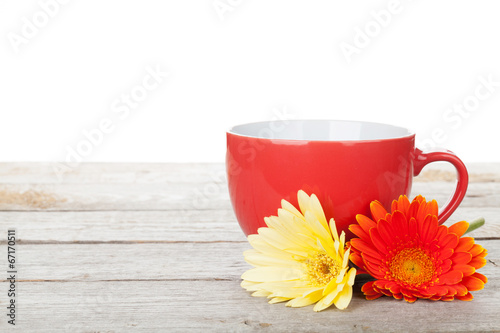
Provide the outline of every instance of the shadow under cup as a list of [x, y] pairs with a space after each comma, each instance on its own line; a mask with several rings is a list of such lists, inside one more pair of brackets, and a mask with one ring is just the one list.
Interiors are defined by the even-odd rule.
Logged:
[[236, 126], [227, 132], [227, 145], [226, 166], [230, 199], [239, 224], [246, 235], [257, 233], [258, 228], [265, 227], [264, 217], [276, 214], [283, 198], [298, 208], [297, 193], [301, 188], [309, 195], [316, 193], [328, 219], [335, 218], [338, 232], [345, 231], [347, 240], [352, 236], [347, 226], [356, 222], [355, 217], [358, 213], [370, 216], [369, 205], [372, 200], [379, 200], [388, 210], [394, 198], [410, 194], [413, 176], [417, 175], [426, 164], [436, 161], [448, 161], [456, 167], [458, 179], [457, 187], [449, 202], [438, 215], [440, 223], [444, 222], [453, 212], [464, 197], [468, 182], [467, 171], [462, 161], [450, 151], [424, 153], [415, 147], [415, 134], [404, 128], [384, 124], [350, 121], [318, 120], [288, 120], [252, 123]]

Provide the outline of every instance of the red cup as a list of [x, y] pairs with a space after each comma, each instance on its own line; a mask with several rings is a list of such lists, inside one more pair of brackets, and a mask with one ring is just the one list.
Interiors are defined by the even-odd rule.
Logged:
[[409, 196], [411, 189], [413, 176], [417, 176], [426, 164], [438, 161], [450, 162], [457, 170], [457, 185], [454, 193], [439, 214], [439, 222], [443, 223], [456, 209], [465, 195], [468, 184], [468, 174], [464, 163], [450, 151], [423, 152], [415, 147], [415, 134], [405, 128], [369, 122], [322, 120], [283, 120], [253, 123], [236, 126], [227, 132], [227, 147], [226, 164], [229, 192], [233, 208], [241, 228], [246, 235], [257, 233], [257, 229], [265, 226], [264, 217], [277, 214], [277, 209], [281, 207], [281, 200], [285, 199], [297, 207], [297, 193], [301, 188], [308, 194], [316, 194], [323, 207], [327, 220], [334, 217], [338, 231], [346, 231], [346, 238], [350, 239], [352, 235], [348, 229], [349, 224], [356, 223], [355, 214], [369, 215], [369, 203], [374, 200], [380, 201], [386, 208], [390, 208], [391, 202], [403, 194]]

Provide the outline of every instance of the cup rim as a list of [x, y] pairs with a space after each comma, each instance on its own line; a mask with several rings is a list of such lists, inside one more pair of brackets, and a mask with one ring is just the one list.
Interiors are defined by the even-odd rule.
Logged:
[[[385, 123], [366, 121], [332, 119], [331, 119], [294, 119], [290, 120], [275, 120], [252, 122], [235, 125], [225, 132], [231, 135], [253, 139], [279, 141], [306, 142], [310, 141], [319, 142], [346, 142], [350, 143], [357, 142], [373, 142], [395, 140], [414, 137], [416, 134], [412, 129]], [[235, 130], [240, 127], [256, 125], [263, 125], [268, 124], [268, 130], [270, 128], [269, 124], [277, 124], [284, 122], [293, 122], [297, 123], [304, 122], [313, 122], [352, 123], [350, 124], [356, 123], [361, 125], [376, 126], [385, 126], [386, 128], [390, 128], [394, 130], [406, 131], [405, 135], [390, 136], [385, 138], [363, 139], [315, 139], [293, 138], [282, 138], [268, 137], [260, 135], [251, 135], [239, 133]]]

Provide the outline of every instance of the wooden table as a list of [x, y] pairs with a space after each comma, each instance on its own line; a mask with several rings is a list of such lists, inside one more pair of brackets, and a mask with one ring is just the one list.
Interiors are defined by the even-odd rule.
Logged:
[[[313, 312], [312, 306], [295, 309], [287, 308], [282, 304], [269, 305], [265, 299], [252, 297], [240, 287], [240, 275], [250, 267], [244, 262], [242, 253], [249, 246], [235, 219], [229, 202], [223, 164], [82, 164], [57, 177], [52, 164], [28, 163], [0, 163], [0, 232], [1, 242], [0, 271], [8, 278], [7, 229], [15, 229], [16, 243], [16, 329], [20, 332], [48, 332], [201, 331], [356, 331], [500, 331], [500, 165], [470, 165], [471, 182], [465, 200], [450, 221], [471, 220], [478, 216], [486, 217], [486, 226], [470, 234], [489, 251], [487, 265], [480, 271], [490, 279], [483, 290], [474, 292], [474, 301], [435, 302], [420, 300], [413, 304], [388, 298], [368, 301], [361, 295], [359, 281], [350, 305], [344, 312], [332, 308], [319, 313]], [[454, 187], [454, 173], [449, 169], [439, 168], [425, 171], [414, 183], [414, 191], [443, 204]], [[7, 322], [8, 291], [10, 284], [7, 278], [0, 285], [0, 331], [6, 332], [13, 328]]]

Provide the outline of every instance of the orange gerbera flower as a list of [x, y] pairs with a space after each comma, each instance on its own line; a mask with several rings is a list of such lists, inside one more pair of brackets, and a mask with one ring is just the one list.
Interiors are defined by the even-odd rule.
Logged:
[[455, 299], [470, 300], [474, 297], [469, 292], [482, 289], [487, 281], [487, 277], [475, 271], [486, 264], [485, 257], [487, 253], [483, 247], [475, 243], [472, 237], [462, 237], [469, 225], [465, 220], [448, 227], [438, 224], [438, 206], [435, 200], [427, 202], [423, 196], [418, 196], [410, 203], [406, 196], [400, 196], [398, 200], [393, 200], [391, 213], [387, 212], [380, 202], [374, 200], [370, 206], [373, 220], [361, 214], [355, 216], [359, 224], [350, 225], [349, 229], [358, 237], [351, 239], [351, 261], [360, 268], [358, 273], [368, 273], [376, 279], [363, 285], [362, 289], [367, 299], [372, 300], [384, 295], [413, 302], [418, 298], [449, 301]]

